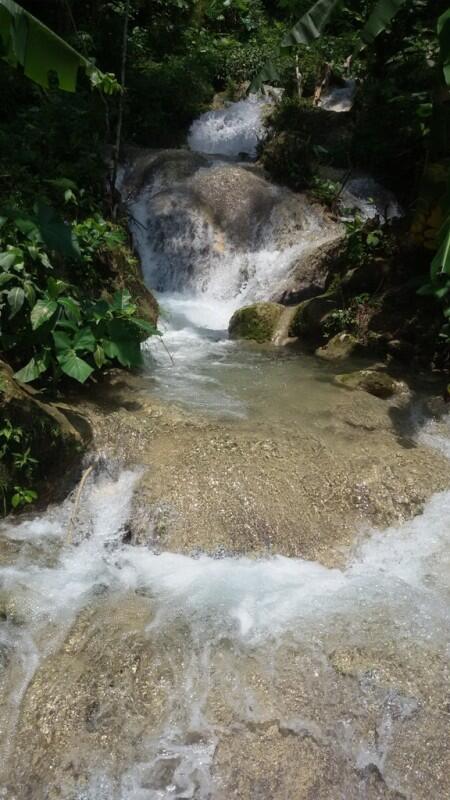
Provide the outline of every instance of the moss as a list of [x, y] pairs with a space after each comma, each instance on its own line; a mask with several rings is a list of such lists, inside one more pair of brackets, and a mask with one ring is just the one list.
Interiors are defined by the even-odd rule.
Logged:
[[353, 355], [358, 348], [358, 340], [352, 334], [343, 332], [336, 335], [323, 347], [319, 348], [316, 352], [317, 356], [326, 360], [332, 361], [339, 360], [343, 360]]
[[231, 319], [229, 325], [229, 333], [231, 338], [239, 338], [253, 340], [260, 343], [264, 342], [271, 341], [277, 325], [284, 308], [282, 305], [268, 302], [262, 302], [237, 310]]
[[361, 370], [355, 372], [338, 375], [335, 380], [340, 385], [352, 390], [363, 390], [379, 398], [386, 399], [401, 391], [402, 385], [385, 373], [374, 371], [376, 370]]

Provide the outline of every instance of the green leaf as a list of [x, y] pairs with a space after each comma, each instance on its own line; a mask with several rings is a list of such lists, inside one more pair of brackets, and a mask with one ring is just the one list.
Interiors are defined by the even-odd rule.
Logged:
[[81, 313], [79, 303], [71, 297], [60, 297], [58, 300], [58, 304], [63, 307], [68, 318], [74, 321], [79, 321], [81, 317]]
[[340, 0], [318, 0], [301, 18], [294, 26], [291, 30], [286, 33], [282, 41], [282, 47], [290, 47], [299, 44], [309, 44], [321, 35], [332, 14]]
[[37, 207], [37, 225], [42, 239], [49, 249], [54, 250], [69, 258], [80, 259], [80, 251], [76, 237], [72, 230], [71, 226], [62, 221], [54, 210], [44, 204], [40, 203]]
[[260, 91], [264, 83], [277, 83], [280, 79], [280, 75], [273, 61], [271, 59], [266, 62], [262, 68], [253, 79], [248, 91], [251, 93], [256, 93]]
[[35, 360], [35, 358], [31, 358], [31, 360], [20, 370], [13, 375], [20, 383], [28, 383], [38, 378], [42, 373], [46, 371], [47, 367], [42, 359]]
[[4, 286], [7, 283], [15, 277], [14, 275], [7, 272], [2, 272], [4, 273], [0, 273], [0, 287]]
[[70, 350], [57, 356], [58, 363], [60, 364], [61, 369], [65, 374], [81, 383], [85, 382], [93, 372], [93, 368], [84, 360], [77, 356], [74, 350]]
[[31, 312], [31, 319], [32, 329], [36, 330], [53, 317], [58, 308], [57, 302], [53, 300], [38, 300], [33, 308]]
[[158, 329], [151, 323], [143, 319], [139, 318], [132, 318], [130, 321], [133, 325], [137, 327], [141, 330], [146, 333], [150, 336], [154, 335], [158, 335]]
[[122, 311], [127, 310], [130, 306], [134, 306], [131, 302], [131, 295], [128, 290], [124, 289], [124, 290], [114, 292], [112, 307], [115, 310]]
[[9, 319], [11, 319], [19, 312], [23, 305], [25, 299], [25, 295], [24, 290], [20, 287], [14, 287], [9, 290], [7, 297], [9, 305], [11, 310], [10, 312]]
[[17, 258], [16, 253], [7, 251], [0, 254], [0, 268], [7, 270], [16, 262]]
[[83, 328], [75, 337], [72, 345], [74, 350], [86, 350], [92, 352], [95, 350], [96, 340], [90, 328]]
[[102, 342], [103, 348], [107, 356], [112, 359], [117, 359], [122, 366], [127, 367], [137, 367], [141, 365], [142, 359], [139, 342], [128, 339], [117, 339], [113, 341], [109, 340], [103, 340]]
[[36, 293], [35, 289], [33, 285], [30, 281], [25, 281], [23, 284], [23, 288], [28, 302], [31, 307], [35, 305], [36, 299]]
[[376, 37], [388, 28], [393, 19], [404, 4], [406, 0], [379, 0], [366, 22], [360, 36], [361, 41], [357, 49], [358, 53], [365, 45], [372, 43]]
[[72, 349], [72, 341], [70, 337], [62, 331], [56, 330], [52, 332], [52, 336], [54, 341], [57, 352], [64, 351]]
[[440, 47], [440, 54], [444, 76], [445, 81], [448, 86], [450, 86], [450, 8], [439, 17], [437, 26], [437, 30]]
[[443, 273], [450, 274], [450, 226], [449, 226], [438, 251], [431, 264], [431, 277], [434, 281], [438, 275]]

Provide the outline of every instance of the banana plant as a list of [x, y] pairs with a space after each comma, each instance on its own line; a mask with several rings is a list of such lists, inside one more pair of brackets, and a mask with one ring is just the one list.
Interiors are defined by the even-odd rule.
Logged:
[[93, 86], [108, 94], [120, 91], [120, 86], [112, 73], [103, 73], [88, 59], [78, 52], [55, 33], [13, 0], [0, 0], [0, 57], [13, 67], [22, 66], [25, 75], [43, 88], [49, 88], [49, 77], [52, 72], [57, 76], [59, 88], [69, 92], [75, 92], [79, 68], [84, 70]]
[[[336, 9], [340, 4], [341, 0], [318, 0], [285, 35], [282, 40], [281, 44], [275, 54], [276, 57], [284, 50], [299, 45], [308, 45], [321, 36]], [[361, 32], [360, 40], [356, 49], [356, 53], [360, 52], [365, 46], [372, 43], [376, 37], [386, 30], [406, 0], [379, 0], [375, 7], [369, 16]], [[250, 91], [259, 91], [263, 83], [268, 80], [278, 80], [279, 76], [272, 59], [266, 63], [262, 69], [256, 76], [251, 84]]]
[[405, 4], [405, 0], [379, 0], [369, 16], [360, 34], [360, 44], [358, 48], [358, 52], [365, 46], [370, 44], [383, 32], [387, 29], [400, 9]]
[[[307, 45], [320, 37], [340, 0], [318, 0], [284, 36], [279, 47], [274, 54], [274, 58], [278, 57], [284, 51], [292, 47], [300, 44]], [[263, 84], [268, 81], [275, 81], [279, 80], [279, 74], [273, 59], [273, 58], [265, 63], [263, 67], [254, 78], [250, 86], [249, 91], [254, 92], [260, 91]]]

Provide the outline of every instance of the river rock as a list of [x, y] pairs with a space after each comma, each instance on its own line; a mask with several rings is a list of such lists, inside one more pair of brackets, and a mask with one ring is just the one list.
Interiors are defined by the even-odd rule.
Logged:
[[336, 335], [325, 345], [317, 349], [315, 355], [328, 361], [342, 360], [350, 357], [358, 348], [359, 344], [357, 338], [351, 334], [343, 332]]
[[329, 314], [336, 309], [338, 304], [336, 295], [330, 291], [326, 293], [302, 302], [298, 307], [292, 321], [289, 333], [291, 337], [321, 338], [325, 321]]
[[229, 334], [231, 338], [242, 339], [249, 339], [260, 343], [271, 341], [275, 333], [277, 325], [284, 310], [283, 306], [279, 304], [267, 302], [262, 302], [237, 310], [231, 318], [229, 325]]
[[358, 389], [363, 390], [377, 397], [386, 399], [405, 390], [404, 385], [383, 372], [379, 372], [374, 370], [367, 369], [349, 373], [338, 375], [335, 379], [338, 384], [352, 390]]

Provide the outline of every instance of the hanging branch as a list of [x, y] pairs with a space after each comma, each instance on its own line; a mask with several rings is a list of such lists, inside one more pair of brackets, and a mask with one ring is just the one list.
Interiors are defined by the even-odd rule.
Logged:
[[128, 37], [128, 30], [130, 10], [130, 0], [126, 0], [123, 33], [121, 66], [120, 81], [122, 90], [119, 102], [118, 119], [116, 133], [116, 139], [113, 154], [113, 166], [111, 180], [112, 214], [113, 218], [117, 218], [118, 205], [114, 200], [116, 193], [116, 185], [122, 133], [125, 92], [126, 65], [127, 61]]

